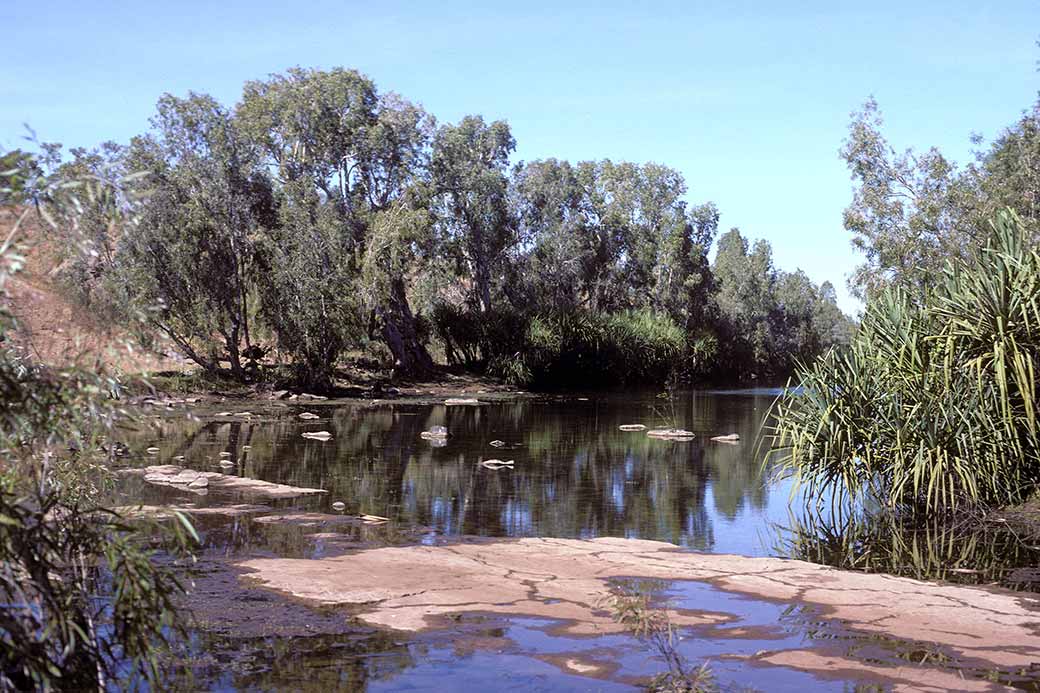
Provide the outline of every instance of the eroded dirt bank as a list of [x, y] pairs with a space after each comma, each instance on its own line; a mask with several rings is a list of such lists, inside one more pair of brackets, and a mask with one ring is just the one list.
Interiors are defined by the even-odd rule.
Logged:
[[[674, 545], [651, 541], [604, 538], [592, 540], [535, 539], [467, 541], [450, 545], [377, 548], [318, 560], [263, 558], [240, 561], [247, 578], [280, 592], [318, 604], [354, 606], [363, 622], [407, 632], [445, 627], [455, 614], [472, 612], [550, 618], [561, 622], [560, 630], [576, 636], [598, 636], [619, 630], [601, 604], [613, 576], [703, 581], [725, 591], [813, 608], [819, 615], [854, 631], [883, 638], [924, 644], [933, 653], [915, 666], [872, 666], [869, 661], [816, 647], [756, 652], [758, 662], [810, 671], [825, 676], [840, 672], [871, 673], [903, 690], [1002, 690], [1009, 677], [1031, 676], [1040, 666], [1040, 609], [1035, 595], [929, 583], [883, 575], [846, 572], [799, 561], [679, 552]], [[705, 603], [703, 612], [687, 608], [671, 613], [679, 626], [724, 628], [727, 618]]]

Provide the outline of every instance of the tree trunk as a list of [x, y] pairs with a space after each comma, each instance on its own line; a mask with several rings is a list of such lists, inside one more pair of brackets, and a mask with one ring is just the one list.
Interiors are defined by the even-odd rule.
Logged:
[[413, 376], [426, 376], [434, 369], [433, 361], [425, 347], [419, 339], [415, 324], [415, 320], [408, 304], [403, 281], [398, 277], [391, 281], [390, 295], [386, 305], [376, 309], [381, 323], [381, 335], [393, 355], [395, 362], [395, 373]]
[[225, 346], [228, 358], [231, 374], [234, 379], [241, 381], [245, 379], [240, 357], [239, 346], [239, 326], [233, 323], [230, 332], [225, 334]]

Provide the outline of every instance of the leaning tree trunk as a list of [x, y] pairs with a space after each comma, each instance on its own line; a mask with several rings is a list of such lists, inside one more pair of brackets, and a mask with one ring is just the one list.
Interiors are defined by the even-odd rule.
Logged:
[[399, 277], [391, 281], [390, 295], [385, 304], [376, 310], [381, 323], [381, 336], [393, 355], [395, 363], [395, 374], [413, 376], [426, 376], [434, 369], [433, 360], [420, 340], [416, 329], [415, 320], [408, 303], [403, 282]]

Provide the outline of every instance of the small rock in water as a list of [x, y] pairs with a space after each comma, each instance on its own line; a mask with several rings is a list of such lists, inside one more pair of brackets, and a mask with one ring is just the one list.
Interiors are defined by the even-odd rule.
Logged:
[[175, 461], [181, 461], [185, 459], [185, 456], [183, 455], [179, 455], [172, 458]]
[[495, 459], [481, 461], [483, 467], [493, 470], [498, 470], [504, 468], [512, 469], [514, 466], [514, 460], [503, 461]]
[[231, 452], [227, 451], [221, 451], [219, 454], [220, 457], [229, 457], [231, 456]]
[[247, 451], [251, 449], [251, 446], [249, 445], [243, 445], [242, 448], [243, 451]]
[[327, 431], [319, 431], [315, 432], [303, 432], [302, 437], [309, 439], [324, 441], [328, 441], [333, 437], [331, 433]]
[[625, 424], [619, 426], [619, 430], [624, 431], [641, 431], [646, 430], [646, 426], [642, 424]]
[[221, 417], [230, 416], [234, 413], [230, 412], [219, 412], [214, 414], [214, 416]]
[[447, 428], [443, 426], [434, 426], [427, 431], [421, 432], [420, 436], [425, 439], [442, 439], [447, 438], [449, 434]]
[[160, 449], [156, 447], [150, 447], [146, 449], [146, 453], [151, 455], [155, 455], [159, 453]]
[[365, 514], [362, 514], [361, 517], [362, 521], [366, 524], [381, 524], [385, 523], [389, 521], [389, 519], [384, 517]]
[[681, 429], [669, 428], [671, 429], [652, 429], [646, 432], [649, 437], [669, 440], [682, 441], [687, 441], [692, 440], [697, 436], [694, 432]]
[[228, 459], [223, 459], [218, 463], [220, 467], [225, 468], [230, 468], [235, 466], [234, 462]]
[[309, 420], [319, 419], [320, 417], [319, 415], [309, 412], [303, 412], [298, 415], [300, 419]]
[[734, 433], [728, 435], [712, 437], [711, 440], [715, 442], [720, 442], [725, 443], [734, 444], [738, 443], [740, 438], [738, 434]]
[[346, 507], [345, 503], [340, 501], [336, 501], [331, 504], [332, 509], [338, 511], [343, 511]]
[[189, 488], [204, 488], [208, 487], [209, 483], [208, 479], [204, 476], [201, 475], [191, 481], [187, 484]]
[[500, 440], [494, 440], [489, 443], [489, 444], [494, 447], [503, 447], [507, 444], [504, 441]]
[[303, 400], [313, 400], [315, 401], [325, 400], [329, 399], [325, 396], [317, 395], [306, 393], [301, 393], [298, 395], [298, 399]]

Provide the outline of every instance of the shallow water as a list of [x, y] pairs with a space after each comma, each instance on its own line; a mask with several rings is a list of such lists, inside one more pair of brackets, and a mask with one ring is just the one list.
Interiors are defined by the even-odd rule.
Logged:
[[[696, 551], [797, 557], [849, 567], [968, 582], [1002, 582], [1013, 586], [1016, 568], [1040, 565], [1040, 552], [1000, 530], [967, 536], [920, 529], [896, 533], [881, 528], [814, 523], [798, 510], [803, 505], [788, 481], [778, 480], [756, 451], [756, 439], [777, 390], [686, 392], [664, 399], [653, 393], [622, 393], [493, 401], [473, 407], [395, 403], [225, 403], [228, 412], [253, 411], [252, 417], [192, 415], [183, 411], [150, 414], [125, 434], [132, 464], [174, 464], [300, 486], [328, 488], [329, 494], [263, 504], [273, 507], [332, 513], [332, 502], [345, 502], [347, 515], [368, 514], [390, 518], [387, 526], [351, 529], [359, 540], [375, 543], [446, 540], [456, 536], [584, 538], [614, 536], [667, 541]], [[314, 690], [330, 684], [373, 690], [449, 690], [463, 684], [481, 689], [611, 690], [628, 687], [661, 670], [661, 661], [648, 660], [645, 646], [623, 635], [580, 641], [553, 635], [550, 625], [534, 619], [498, 619], [485, 628], [469, 616], [479, 646], [463, 651], [459, 634], [403, 639], [364, 629], [345, 635], [260, 639], [255, 653], [240, 639], [233, 646], [209, 636], [200, 639], [202, 650], [236, 649], [237, 667], [207, 675], [207, 688], [277, 688], [290, 681]], [[843, 642], [848, 638], [835, 625], [790, 616], [782, 606], [736, 597], [704, 585], [676, 582], [661, 592], [679, 606], [729, 613], [763, 637], [728, 638], [723, 631], [683, 641], [684, 653], [697, 662], [709, 657], [722, 680], [769, 690], [842, 689], [849, 681], [823, 681], [786, 668], [752, 666], [731, 656], [799, 646], [821, 632]], [[322, 529], [206, 517], [197, 521], [209, 554], [318, 557], [339, 549], [312, 535]], [[139, 478], [126, 478], [121, 490], [126, 500], [151, 504], [220, 505], [228, 498], [149, 485]], [[568, 652], [615, 663], [611, 675], [594, 679], [570, 672], [557, 661]], [[618, 429], [621, 424], [692, 430], [693, 441], [668, 441]], [[433, 426], [446, 426], [451, 434], [444, 444], [419, 437]], [[480, 463], [492, 459], [514, 462], [512, 468], [491, 470]], [[302, 433], [323, 430], [333, 435], [327, 442], [302, 438]], [[710, 441], [712, 435], [739, 434], [738, 445]], [[233, 468], [219, 468], [220, 452], [229, 452]], [[311, 422], [297, 418], [304, 410], [321, 416]]]

